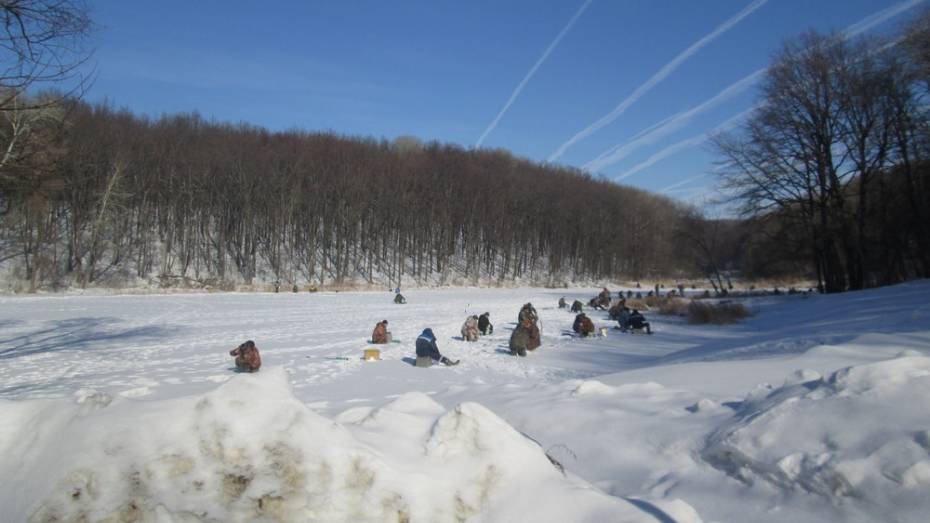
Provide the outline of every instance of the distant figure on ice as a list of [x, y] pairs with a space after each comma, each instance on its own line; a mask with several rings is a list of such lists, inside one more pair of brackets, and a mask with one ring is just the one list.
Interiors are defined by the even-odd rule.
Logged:
[[479, 323], [478, 316], [474, 315], [470, 315], [465, 321], [461, 329], [461, 333], [464, 340], [471, 342], [477, 341], [479, 334]]
[[558, 305], [560, 309], [563, 309], [567, 307], [567, 303], [564, 297], [560, 297], [559, 302], [558, 300]]
[[235, 364], [238, 370], [244, 372], [253, 372], [258, 371], [261, 365], [261, 360], [258, 349], [252, 340], [248, 340], [232, 350], [229, 354], [235, 357]]
[[600, 305], [604, 308], [609, 308], [611, 300], [610, 295], [610, 291], [606, 287], [601, 290], [598, 296], [598, 301]]
[[576, 317], [573, 326], [573, 331], [583, 337], [587, 337], [593, 335], [595, 330], [595, 327], [592, 321], [583, 313], [579, 313]]
[[628, 321], [631, 328], [639, 330], [645, 328], [647, 334], [652, 334], [649, 322], [645, 320], [645, 318], [637, 309], [633, 309], [632, 313], [629, 317]]
[[432, 365], [434, 360], [447, 365], [457, 365], [459, 361], [453, 361], [445, 357], [439, 352], [435, 336], [430, 328], [426, 328], [417, 339], [415, 344], [417, 357], [416, 362], [416, 367], [428, 367]]
[[538, 327], [530, 321], [526, 320], [518, 325], [514, 330], [509, 341], [509, 347], [512, 355], [526, 356], [526, 352], [539, 347], [541, 343]]
[[388, 322], [389, 321], [385, 319], [377, 323], [373, 331], [371, 338], [373, 344], [385, 344], [389, 342], [389, 333], [387, 329]]
[[395, 304], [405, 304], [406, 300], [403, 295], [398, 292], [395, 296], [394, 301]]
[[482, 335], [489, 335], [493, 333], [493, 326], [489, 319], [489, 312], [484, 312], [478, 319], [478, 326], [479, 330]]
[[610, 304], [610, 298], [605, 298], [601, 295], [598, 295], [590, 300], [588, 306], [596, 310], [605, 310], [609, 308]]
[[570, 309], [572, 313], [578, 313], [582, 312], [583, 306], [582, 302], [578, 300], [574, 300]]
[[621, 312], [625, 307], [626, 301], [624, 298], [620, 298], [608, 311], [608, 315], [610, 319], [614, 320], [618, 319]]

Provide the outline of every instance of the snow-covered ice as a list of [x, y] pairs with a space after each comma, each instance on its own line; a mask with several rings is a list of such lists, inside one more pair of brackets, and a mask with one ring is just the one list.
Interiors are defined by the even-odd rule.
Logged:
[[[646, 313], [657, 334], [643, 337], [610, 330], [607, 336], [582, 341], [568, 336], [573, 315], [555, 306], [559, 297], [588, 299], [597, 289], [452, 289], [407, 291], [408, 305], [393, 305], [391, 293], [368, 292], [281, 294], [69, 295], [0, 298], [0, 504], [9, 521], [574, 521], [713, 522], [925, 521], [930, 505], [930, 300], [930, 282], [915, 283], [845, 295], [758, 297], [747, 302], [756, 316], [734, 326], [692, 326], [677, 318]], [[543, 345], [524, 359], [509, 356], [506, 345], [520, 305], [531, 300], [540, 313]], [[413, 340], [425, 326], [434, 329], [441, 352], [463, 362], [457, 367], [414, 368]], [[256, 374], [236, 374], [227, 351], [252, 338], [262, 352], [263, 368]], [[459, 330], [467, 315], [490, 311], [495, 333], [472, 344], [461, 340]], [[396, 342], [382, 347], [381, 362], [360, 359], [373, 326], [386, 318]], [[604, 312], [592, 312], [597, 327], [612, 326]]]

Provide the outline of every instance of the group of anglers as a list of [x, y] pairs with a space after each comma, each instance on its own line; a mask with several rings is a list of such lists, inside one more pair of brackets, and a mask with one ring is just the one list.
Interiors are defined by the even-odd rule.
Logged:
[[[528, 351], [532, 351], [541, 346], [541, 338], [538, 313], [531, 303], [525, 303], [518, 313], [517, 324], [510, 337], [508, 346], [511, 355], [525, 357]], [[626, 307], [622, 294], [619, 302], [611, 307], [609, 291], [605, 288], [588, 304], [597, 303], [596, 308], [609, 308], [609, 317], [619, 322], [619, 329], [625, 332], [631, 329], [640, 330], [644, 329], [651, 335], [650, 325], [638, 310]], [[437, 362], [449, 366], [458, 364], [460, 360], [451, 360], [440, 353], [435, 336], [431, 328], [425, 328], [415, 341], [416, 357], [415, 366], [427, 367]], [[253, 340], [249, 340], [230, 351], [230, 355], [235, 357], [235, 364], [238, 370], [244, 372], [254, 372], [260, 369], [261, 361], [258, 349]], [[493, 333], [493, 325], [490, 321], [490, 314], [486, 312], [480, 315], [471, 315], [466, 319], [461, 329], [462, 339], [469, 342], [477, 341], [480, 335], [489, 335]], [[582, 312], [582, 303], [576, 299], [571, 306], [571, 312], [577, 312], [573, 326], [573, 331], [584, 337], [595, 334], [594, 322]], [[389, 321], [385, 319], [375, 325], [371, 338], [372, 344], [385, 344], [393, 341], [388, 327]], [[394, 302], [398, 304], [406, 303], [405, 298], [397, 291]], [[567, 308], [567, 303], [564, 297], [559, 300], [559, 308]]]
[[[601, 310], [608, 310], [609, 318], [618, 322], [619, 329], [623, 332], [632, 332], [644, 331], [648, 334], [652, 334], [650, 324], [639, 310], [628, 308], [622, 290], [619, 294], [620, 298], [616, 303], [611, 304], [610, 291], [605, 288], [597, 295], [589, 301], [589, 306]], [[573, 324], [573, 331], [583, 337], [594, 335], [596, 329], [594, 323], [583, 311], [583, 303], [576, 299], [572, 304], [570, 310], [577, 315]], [[563, 296], [559, 301], [559, 308], [569, 307]]]

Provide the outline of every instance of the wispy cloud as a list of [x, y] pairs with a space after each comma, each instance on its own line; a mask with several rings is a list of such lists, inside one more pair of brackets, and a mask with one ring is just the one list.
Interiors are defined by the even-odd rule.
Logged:
[[535, 73], [540, 66], [541, 66], [582, 14], [586, 10], [593, 0], [586, 0], [544, 52], [533, 66], [516, 87], [503, 107], [478, 139], [474, 147], [480, 147], [489, 133], [493, 131], [503, 116], [520, 94], [525, 86]]
[[[654, 143], [663, 137], [681, 128], [696, 116], [726, 101], [742, 92], [762, 78], [768, 67], [757, 70], [740, 79], [699, 105], [665, 119], [640, 132], [629, 141], [616, 145], [582, 166], [582, 169], [593, 172], [603, 169], [620, 161], [639, 148]], [[927, 0], [908, 0], [874, 13], [843, 30], [842, 34], [845, 39], [853, 38], [926, 1]], [[887, 43], [876, 51], [880, 52], [899, 43], [900, 39]], [[675, 145], [683, 144], [686, 140]], [[686, 147], [682, 146], [677, 151]]]
[[622, 114], [640, 98], [651, 90], [679, 67], [683, 63], [702, 48], [738, 23], [744, 18], [765, 4], [769, 0], [755, 0], [745, 8], [684, 50], [664, 66], [631, 94], [609, 113], [577, 133], [567, 141], [558, 147], [556, 151], [549, 156], [548, 161], [553, 161], [557, 159], [574, 144], [599, 130], [612, 122]]
[[696, 146], [704, 142], [713, 134], [726, 130], [740, 122], [740, 120], [747, 116], [758, 107], [758, 103], [732, 117], [710, 130], [692, 137], [675, 143], [659, 151], [630, 169], [614, 177], [613, 180], [618, 181], [629, 177], [682, 150]]

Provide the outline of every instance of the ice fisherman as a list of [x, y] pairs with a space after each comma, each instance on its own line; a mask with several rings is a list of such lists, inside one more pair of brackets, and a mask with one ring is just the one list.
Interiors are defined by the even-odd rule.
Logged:
[[489, 319], [489, 312], [484, 312], [478, 319], [478, 326], [479, 330], [482, 335], [488, 335], [493, 333], [493, 326]]
[[430, 328], [426, 328], [416, 340], [416, 354], [417, 356], [415, 365], [418, 367], [428, 367], [432, 365], [434, 360], [449, 366], [458, 364], [459, 360], [452, 361], [444, 356], [439, 352], [433, 332]]
[[518, 323], [523, 323], [524, 320], [529, 319], [533, 324], [537, 324], [538, 320], [538, 314], [535, 308], [529, 302], [523, 305], [518, 315]]
[[526, 319], [517, 326], [512, 333], [509, 342], [509, 348], [512, 355], [526, 356], [527, 351], [533, 350], [539, 347], [541, 343], [538, 327], [530, 320]]
[[631, 312], [629, 308], [623, 305], [620, 309], [617, 315], [617, 320], [621, 331], [626, 332], [630, 327], [630, 320]]
[[465, 321], [461, 329], [461, 333], [464, 340], [471, 342], [477, 341], [479, 334], [479, 323], [478, 316], [474, 315], [470, 315]]
[[595, 327], [590, 318], [583, 313], [579, 313], [576, 317], [573, 326], [573, 331], [579, 334], [583, 337], [587, 337], [594, 334]]
[[405, 304], [406, 300], [404, 296], [398, 292], [397, 292], [394, 299], [394, 303], [397, 304]]
[[645, 318], [637, 309], [633, 309], [632, 314], [631, 313], [628, 320], [630, 328], [637, 329], [641, 329], [645, 328], [647, 334], [652, 334], [649, 322], [645, 320]]
[[236, 348], [230, 351], [230, 355], [235, 357], [235, 364], [238, 370], [244, 372], [254, 372], [258, 371], [261, 365], [261, 359], [258, 349], [253, 340], [248, 340], [240, 345]]
[[385, 319], [377, 323], [372, 333], [371, 340], [373, 344], [384, 344], [388, 343], [389, 339], [389, 333], [387, 329], [388, 321]]

